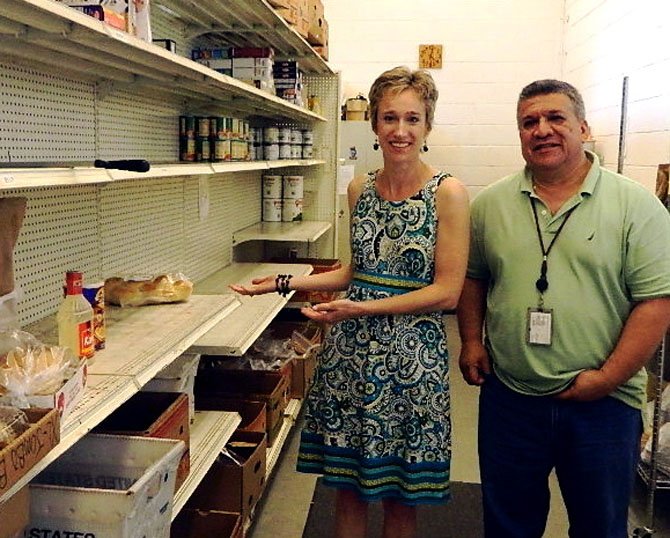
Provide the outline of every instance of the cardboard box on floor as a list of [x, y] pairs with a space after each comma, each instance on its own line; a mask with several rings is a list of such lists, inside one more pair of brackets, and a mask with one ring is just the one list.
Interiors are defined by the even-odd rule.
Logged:
[[222, 454], [217, 459], [196, 490], [187, 501], [186, 508], [204, 511], [228, 511], [241, 513], [243, 524], [248, 519], [265, 486], [267, 441], [265, 433], [253, 432], [241, 432], [237, 431], [232, 436], [226, 447], [238, 461], [237, 462]]
[[58, 409], [40, 409], [32, 408], [24, 410], [31, 425], [28, 430], [24, 432], [0, 451], [0, 495], [8, 490], [54, 447], [60, 442], [60, 415]]
[[123, 404], [93, 430], [94, 432], [118, 435], [150, 437], [168, 439], [178, 439], [185, 443], [186, 448], [179, 462], [175, 490], [179, 488], [189, 474], [190, 468], [190, 455], [189, 451], [190, 437], [190, 428], [188, 396], [183, 393], [139, 392]]
[[173, 522], [171, 527], [170, 538], [201, 538], [205, 537], [228, 538], [244, 538], [244, 534], [243, 525], [240, 513], [234, 512], [193, 510], [184, 508]]

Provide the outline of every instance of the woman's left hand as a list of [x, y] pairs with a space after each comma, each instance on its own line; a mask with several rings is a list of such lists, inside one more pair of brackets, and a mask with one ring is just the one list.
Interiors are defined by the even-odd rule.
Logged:
[[305, 316], [313, 320], [328, 323], [332, 323], [347, 319], [363, 316], [365, 312], [360, 303], [352, 301], [348, 299], [340, 299], [326, 303], [321, 303], [308, 307], [304, 307], [300, 310]]

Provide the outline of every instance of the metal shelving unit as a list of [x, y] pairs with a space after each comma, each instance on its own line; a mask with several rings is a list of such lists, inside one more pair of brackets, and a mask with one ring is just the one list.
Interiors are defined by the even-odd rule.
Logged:
[[[226, 291], [227, 284], [276, 270], [262, 265], [241, 270], [233, 262], [234, 245], [252, 241], [296, 241], [312, 244], [322, 257], [331, 257], [333, 246], [325, 241], [334, 220], [339, 78], [313, 50], [264, 0], [152, 1], [152, 26], [158, 39], [174, 31], [184, 54], [195, 40], [227, 41], [230, 45], [273, 46], [278, 57], [297, 59], [305, 72], [309, 93], [320, 96], [323, 116], [302, 108], [150, 43], [138, 39], [53, 0], [5, 0], [0, 17], [0, 196], [25, 196], [28, 200], [28, 210], [15, 252], [16, 277], [26, 296], [18, 306], [22, 327], [50, 342], [55, 336], [53, 315], [62, 297], [61, 280], [64, 269], [77, 266], [90, 279], [180, 271], [196, 283], [196, 292], [188, 303], [127, 310], [110, 309], [107, 348], [95, 355], [84, 396], [62, 425], [61, 442], [18, 483], [0, 498], [1, 504], [117, 408], [183, 351], [196, 348], [206, 336], [244, 333], [219, 322], [245, 318], [246, 338], [223, 349], [241, 354], [288, 300], [275, 294], [249, 302]], [[301, 160], [178, 164], [177, 117], [183, 113], [237, 116], [264, 124], [270, 122], [312, 127], [315, 133], [315, 159]], [[313, 198], [302, 223], [278, 223], [278, 234], [260, 223], [260, 174], [269, 169], [304, 175]], [[237, 424], [237, 414], [207, 414], [195, 421], [191, 450], [193, 474], [176, 494], [175, 516]], [[153, 165], [147, 174], [87, 167], [94, 159], [145, 158]], [[290, 267], [292, 274], [306, 274], [311, 266]]]
[[660, 490], [670, 490], [670, 475], [658, 468], [657, 455], [659, 446], [659, 435], [660, 429], [663, 424], [661, 418], [661, 410], [665, 359], [670, 339], [670, 334], [666, 334], [664, 339], [659, 348], [655, 358], [650, 365], [650, 375], [654, 376], [655, 387], [654, 394], [654, 406], [652, 423], [651, 446], [651, 457], [648, 463], [641, 461], [638, 466], [638, 473], [648, 489], [646, 512], [647, 523], [644, 527], [636, 528], [633, 533], [634, 538], [649, 538], [655, 534], [656, 522], [656, 493]]
[[[293, 293], [284, 298], [277, 294], [269, 294], [250, 297], [240, 296], [241, 306], [200, 338], [191, 346], [191, 351], [211, 355], [240, 356], [244, 354], [282, 308], [286, 305]], [[212, 275], [197, 285], [196, 289], [198, 293], [223, 293], [229, 283], [250, 283], [252, 279], [280, 272], [290, 273], [296, 275], [304, 275], [312, 273], [312, 266], [303, 264], [236, 263]]]
[[188, 176], [205, 176], [238, 172], [261, 171], [290, 167], [310, 167], [324, 164], [323, 160], [311, 159], [304, 160], [257, 161], [216, 163], [174, 164], [153, 164], [148, 172], [135, 172], [79, 166], [51, 168], [0, 168], [0, 191], [10, 189], [51, 186], [98, 184], [124, 180]]

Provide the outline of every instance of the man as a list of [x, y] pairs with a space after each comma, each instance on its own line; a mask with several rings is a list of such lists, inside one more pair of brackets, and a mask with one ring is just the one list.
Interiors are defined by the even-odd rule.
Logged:
[[670, 216], [659, 200], [637, 183], [600, 167], [597, 155], [582, 150], [589, 133], [582, 97], [574, 87], [562, 81], [540, 80], [523, 88], [517, 104], [517, 123], [526, 169], [492, 184], [475, 198], [472, 205], [472, 239], [468, 274], [457, 312], [462, 343], [460, 367], [467, 383], [480, 385], [479, 449], [486, 536], [493, 538], [542, 537], [549, 508], [548, 475], [555, 469], [568, 514], [571, 537], [626, 538], [627, 510], [638, 459], [646, 379], [644, 367], [670, 325]]

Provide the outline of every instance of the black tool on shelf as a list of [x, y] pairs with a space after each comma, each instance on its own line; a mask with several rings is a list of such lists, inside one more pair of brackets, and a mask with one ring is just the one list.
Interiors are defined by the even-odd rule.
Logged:
[[146, 172], [150, 170], [150, 164], [147, 160], [139, 159], [113, 160], [109, 161], [98, 159], [94, 160], [94, 165], [96, 168], [117, 169], [138, 172]]

